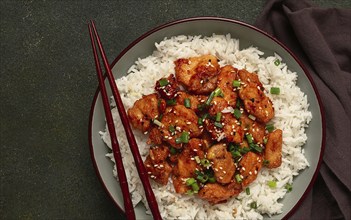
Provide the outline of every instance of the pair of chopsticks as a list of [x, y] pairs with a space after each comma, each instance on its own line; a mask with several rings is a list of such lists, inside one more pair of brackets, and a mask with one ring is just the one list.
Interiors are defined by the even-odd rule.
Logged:
[[128, 187], [128, 184], [118, 142], [112, 115], [102, 72], [95, 43], [96, 40], [102, 60], [102, 61], [106, 70], [107, 77], [122, 121], [134, 160], [137, 167], [138, 173], [144, 188], [146, 197], [154, 219], [157, 220], [162, 220], [158, 207], [157, 202], [151, 187], [146, 170], [143, 164], [136, 141], [131, 129], [126, 112], [123, 105], [118, 89], [107, 59], [93, 20], [88, 25], [91, 42], [93, 50], [94, 58], [102, 99], [104, 105], [105, 115], [110, 135], [113, 153], [116, 164], [119, 181], [123, 196], [124, 201], [125, 213], [128, 219], [135, 219], [135, 214]]

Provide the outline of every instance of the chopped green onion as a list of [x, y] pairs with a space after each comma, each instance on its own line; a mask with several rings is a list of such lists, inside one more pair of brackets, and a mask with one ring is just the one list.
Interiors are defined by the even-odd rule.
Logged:
[[242, 113], [241, 112], [239, 109], [235, 108], [233, 113], [236, 118], [239, 119], [240, 118]]
[[238, 80], [233, 80], [233, 84], [232, 82], [233, 87], [240, 87], [241, 82]]
[[168, 99], [170, 100], [166, 100], [166, 104], [169, 106], [172, 106], [176, 104], [176, 100], [174, 99]]
[[213, 177], [210, 177], [208, 178], [208, 182], [213, 183], [217, 182], [216, 181], [216, 178], [212, 176]]
[[258, 145], [256, 144], [250, 144], [250, 148], [254, 151], [255, 151], [259, 153], [261, 153], [263, 149]]
[[232, 155], [233, 158], [241, 157], [242, 156], [240, 152], [238, 151], [230, 151]]
[[248, 186], [245, 190], [246, 194], [249, 195], [250, 195], [250, 188]]
[[187, 108], [191, 108], [191, 102], [189, 98], [185, 98], [184, 101], [184, 106]]
[[170, 152], [173, 156], [174, 155], [177, 153], [177, 149], [173, 147], [170, 147]]
[[275, 181], [268, 181], [268, 183], [267, 183], [270, 188], [276, 188], [277, 182]]
[[214, 125], [219, 128], [222, 128], [224, 126], [219, 122], [214, 122]]
[[293, 188], [291, 184], [287, 183], [285, 186], [285, 189], [287, 189], [287, 192], [291, 192]]
[[242, 101], [238, 98], [237, 97], [236, 103], [236, 107], [239, 108], [240, 108], [241, 102]]
[[167, 79], [163, 78], [159, 80], [159, 83], [161, 87], [165, 86], [169, 84], [169, 81]]
[[205, 158], [204, 158], [200, 160], [201, 165], [203, 165], [205, 167], [211, 166], [209, 165], [211, 164], [209, 160]]
[[244, 147], [239, 150], [242, 154], [245, 154], [249, 152], [250, 150], [248, 147]]
[[186, 185], [189, 186], [194, 185], [192, 184], [196, 183], [196, 180], [193, 178], [188, 178], [186, 181]]
[[156, 119], [154, 119], [152, 120], [154, 124], [160, 127], [162, 126], [162, 123], [158, 120]]
[[256, 120], [256, 117], [253, 115], [249, 114], [248, 117], [249, 118], [254, 121]]
[[198, 118], [198, 125], [203, 125], [203, 118], [199, 117], [201, 118]]
[[236, 181], [239, 183], [243, 182], [242, 181], [242, 178], [241, 178], [240, 174], [236, 174], [235, 177]]
[[193, 195], [195, 193], [191, 190], [189, 190], [185, 193], [188, 195]]
[[250, 202], [250, 207], [253, 209], [257, 209], [257, 203], [256, 202], [252, 202], [251, 204]]
[[199, 157], [200, 156], [195, 156], [194, 158], [197, 164], [198, 162], [198, 165], [201, 161]]
[[[274, 129], [274, 124], [267, 124], [265, 128], [268, 132], [272, 132]], [[268, 141], [268, 140], [267, 139], [267, 141]]]
[[278, 59], [277, 58], [274, 62], [275, 65], [278, 66], [280, 65], [281, 61]]
[[221, 112], [219, 112], [217, 113], [215, 118], [216, 122], [220, 122], [221, 120], [221, 116], [222, 116]]
[[182, 132], [180, 136], [175, 140], [176, 144], [184, 143], [188, 143], [190, 138], [189, 133], [187, 132]]
[[175, 131], [175, 126], [171, 125], [169, 127], [169, 132], [170, 130], [171, 134], [174, 134], [176, 130]]
[[196, 182], [192, 184], [191, 185], [192, 189], [194, 193], [197, 193], [198, 192], [200, 188], [198, 184]]
[[271, 87], [270, 92], [272, 94], [274, 94], [279, 95], [280, 93], [280, 88], [278, 87]]
[[206, 183], [208, 180], [208, 176], [200, 172], [199, 172], [196, 178], [198, 180], [202, 183]]
[[263, 143], [266, 144], [267, 144], [268, 140], [266, 137], [264, 138], [263, 139]]
[[265, 159], [264, 161], [263, 159], [263, 165], [265, 166], [269, 165], [270, 161]]
[[215, 90], [211, 92], [210, 96], [208, 98], [205, 103], [208, 107], [209, 106], [214, 97], [218, 96], [223, 95], [223, 93], [220, 88], [216, 88]]
[[247, 135], [246, 133], [246, 138], [249, 144], [253, 143], [253, 138], [251, 134], [249, 132]]

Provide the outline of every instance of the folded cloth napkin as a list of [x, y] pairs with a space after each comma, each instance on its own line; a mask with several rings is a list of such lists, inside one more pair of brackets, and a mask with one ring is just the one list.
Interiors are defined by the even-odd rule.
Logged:
[[302, 62], [312, 77], [321, 98], [326, 124], [326, 135], [325, 150], [320, 170], [314, 186], [302, 203], [291, 217], [293, 219], [351, 219], [351, 150], [351, 33], [351, 9], [329, 8], [322, 8], [314, 6], [306, 0], [268, 0], [261, 15], [257, 19], [255, 26], [265, 31], [276, 38], [288, 47]]

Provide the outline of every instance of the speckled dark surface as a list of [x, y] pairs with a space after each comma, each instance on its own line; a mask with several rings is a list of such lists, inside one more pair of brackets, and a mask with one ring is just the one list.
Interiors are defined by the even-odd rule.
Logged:
[[[0, 118], [0, 140], [1, 144], [0, 157], [0, 219], [122, 219], [122, 215], [107, 195], [97, 177], [91, 161], [88, 140], [88, 121], [90, 108], [97, 86], [97, 82], [86, 22], [90, 19], [95, 20], [108, 57], [111, 62], [130, 43], [143, 33], [158, 25], [180, 18], [199, 16], [218, 16], [236, 19], [252, 24], [264, 6], [264, 1], [251, 0], [239, 1], [177, 1], [173, 0], [147, 1], [90, 1], [86, 0], [70, 1], [13, 1], [1, 0], [0, 5], [1, 12], [0, 27], [1, 31]], [[337, 1], [318, 0], [313, 2], [325, 7], [350, 7], [349, 0]]]

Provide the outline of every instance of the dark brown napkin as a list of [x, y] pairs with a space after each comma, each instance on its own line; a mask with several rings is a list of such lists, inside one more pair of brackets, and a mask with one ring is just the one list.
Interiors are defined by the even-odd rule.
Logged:
[[262, 13], [258, 18], [255, 25], [261, 29], [272, 35], [288, 47], [300, 59], [307, 69], [315, 82], [323, 104], [326, 123], [326, 134], [325, 151], [321, 168], [314, 186], [302, 203], [291, 217], [293, 219], [351, 219], [351, 150], [351, 43], [351, 9], [322, 8], [314, 6], [306, 0], [268, 0]]

